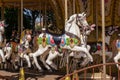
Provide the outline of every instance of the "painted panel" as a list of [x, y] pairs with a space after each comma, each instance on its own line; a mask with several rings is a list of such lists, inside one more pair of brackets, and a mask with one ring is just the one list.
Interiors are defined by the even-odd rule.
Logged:
[[114, 14], [115, 12], [114, 17], [115, 15], [114, 24], [116, 26], [120, 26], [120, 0], [116, 0], [115, 10]]
[[93, 0], [79, 0], [80, 6], [80, 12], [86, 12], [87, 14], [87, 19], [88, 23], [93, 24]]
[[[105, 0], [105, 26], [111, 26], [113, 24], [112, 20], [113, 16], [112, 18], [113, 15], [113, 11], [112, 13], [113, 9], [114, 5], [113, 7], [114, 3], [114, 0]], [[101, 0], [99, 0], [95, 3], [99, 6], [97, 6], [97, 11], [98, 15], [97, 13], [98, 17], [97, 15], [98, 21], [98, 26], [102, 26], [102, 17], [101, 12], [102, 14], [101, 9], [102, 11], [101, 6]]]

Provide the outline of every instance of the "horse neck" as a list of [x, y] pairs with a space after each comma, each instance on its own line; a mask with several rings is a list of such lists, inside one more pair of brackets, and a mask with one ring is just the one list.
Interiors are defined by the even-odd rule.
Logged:
[[76, 25], [76, 20], [75, 20], [71, 23], [67, 23], [67, 25], [65, 27], [66, 32], [72, 33], [74, 35], [78, 36], [80, 39], [80, 30], [77, 24]]
[[111, 37], [110, 35], [108, 36], [106, 36], [105, 39], [106, 39], [105, 42], [109, 45]]
[[81, 39], [81, 44], [86, 45], [86, 36], [82, 35], [81, 34], [80, 41]]
[[111, 35], [113, 35], [115, 31], [113, 29], [113, 31], [109, 33], [110, 34], [106, 36], [106, 40], [105, 40], [108, 45], [109, 45], [111, 37]]

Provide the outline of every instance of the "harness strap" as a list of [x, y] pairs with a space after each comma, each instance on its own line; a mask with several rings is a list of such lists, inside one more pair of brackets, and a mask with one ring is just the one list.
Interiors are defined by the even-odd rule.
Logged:
[[65, 32], [67, 35], [73, 38], [75, 38], [79, 40], [80, 41], [82, 40], [77, 36], [71, 33], [67, 32]]

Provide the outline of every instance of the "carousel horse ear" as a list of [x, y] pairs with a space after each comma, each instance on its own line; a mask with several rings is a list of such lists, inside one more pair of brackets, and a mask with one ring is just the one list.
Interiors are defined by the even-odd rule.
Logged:
[[4, 23], [6, 21], [4, 20], [1, 22]]
[[85, 17], [86, 16], [86, 12], [84, 12], [81, 14]]
[[4, 20], [0, 22], [2, 23], [0, 24], [4, 24], [5, 20]]
[[82, 15], [86, 14], [84, 13], [86, 12], [82, 12]]
[[87, 14], [82, 15], [85, 17], [86, 15]]

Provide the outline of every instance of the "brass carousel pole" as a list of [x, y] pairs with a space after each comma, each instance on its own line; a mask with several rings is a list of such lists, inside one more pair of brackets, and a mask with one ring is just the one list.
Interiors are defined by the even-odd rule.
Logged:
[[[103, 47], [102, 45], [103, 53], [103, 64], [107, 63], [106, 62], [105, 51], [105, 13], [104, 0], [101, 0], [102, 6], [101, 4], [102, 14], [102, 39]], [[103, 80], [106, 80], [106, 65], [103, 65]]]
[[47, 26], [47, 13], [46, 6], [47, 6], [45, 2], [45, 29]]
[[[65, 24], [68, 18], [68, 15], [67, 10], [68, 12], [67, 7], [67, 0], [65, 0]], [[69, 74], [69, 65], [68, 67], [69, 59], [68, 54], [67, 52], [67, 57], [66, 70], [67, 74]]]
[[21, 34], [23, 30], [23, 0], [21, 0]]
[[42, 21], [41, 17], [42, 19], [41, 15], [42, 17], [41, 13], [42, 15], [41, 11], [42, 9], [41, 5], [40, 0], [39, 0], [39, 4], [40, 12], [39, 14], [40, 18], [40, 31], [42, 28], [41, 19]]
[[[20, 71], [20, 75], [19, 80], [25, 80], [25, 77], [23, 65], [23, 59], [21, 57], [20, 62], [20, 66], [21, 64]], [[23, 0], [21, 0], [21, 33], [22, 35], [23, 25]]]

